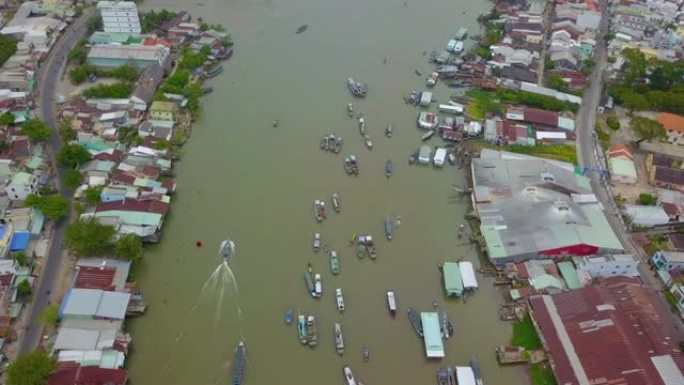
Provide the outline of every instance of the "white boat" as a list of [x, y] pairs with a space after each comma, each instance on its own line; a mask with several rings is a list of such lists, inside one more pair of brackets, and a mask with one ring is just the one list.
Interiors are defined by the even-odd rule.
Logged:
[[449, 52], [454, 52], [456, 46], [458, 42], [458, 40], [454, 39], [450, 39], [446, 47], [446, 50]]
[[440, 104], [439, 107], [439, 111], [442, 112], [452, 114], [462, 114], [464, 111], [464, 106], [459, 104], [453, 104], [449, 103], [451, 104]]
[[425, 141], [431, 138], [435, 133], [435, 131], [431, 131], [433, 130], [427, 132], [421, 136], [421, 141]]
[[231, 240], [224, 240], [220, 245], [219, 253], [226, 263], [228, 263], [230, 258], [234, 255], [235, 251], [235, 245], [233, 241]]
[[418, 126], [423, 129], [429, 129], [431, 130], [437, 127], [438, 123], [438, 118], [436, 114], [425, 111], [421, 111], [418, 117]]
[[316, 298], [320, 298], [322, 295], [322, 286], [321, 275], [319, 274], [315, 274], [314, 277], [314, 290], [316, 297]]
[[464, 48], [464, 44], [462, 41], [458, 41], [455, 45], [453, 50], [452, 52], [456, 53], [460, 53], [462, 52]]
[[433, 72], [427, 77], [426, 81], [426, 85], [429, 87], [435, 86], [437, 82], [439, 76], [438, 72]]
[[391, 314], [393, 317], [396, 313], [397, 308], [396, 303], [395, 294], [392, 290], [387, 292], [387, 297], [388, 307]]
[[365, 135], [366, 131], [365, 123], [365, 119], [363, 117], [359, 117], [358, 120], [359, 128], [361, 135]]
[[370, 137], [367, 135], [365, 135], [364, 138], [366, 147], [370, 150], [374, 149], [373, 148], [373, 144]]
[[344, 366], [343, 369], [343, 374], [344, 374], [347, 385], [357, 385], [357, 383], [351, 370], [349, 366]]
[[341, 288], [337, 288], [336, 291], [336, 302], [337, 310], [341, 313], [345, 311], [345, 305], [343, 296]]
[[448, 161], [453, 165], [457, 164], [456, 163], [456, 158], [454, 154], [453, 153], [449, 153], [447, 157]]
[[446, 149], [440, 147], [436, 149], [433, 160], [434, 165], [438, 167], [443, 167], [445, 163], [446, 159], [447, 153]]
[[312, 245], [313, 249], [314, 252], [318, 252], [320, 250], [321, 242], [321, 234], [317, 232], [315, 233], [314, 233]]
[[418, 158], [418, 163], [426, 165], [429, 164], [432, 158], [432, 150], [429, 146], [425, 145], [420, 147]]
[[339, 323], [335, 323], [334, 325], [335, 341], [336, 345], [337, 353], [341, 355], [344, 353], [344, 338], [342, 332], [341, 326]]

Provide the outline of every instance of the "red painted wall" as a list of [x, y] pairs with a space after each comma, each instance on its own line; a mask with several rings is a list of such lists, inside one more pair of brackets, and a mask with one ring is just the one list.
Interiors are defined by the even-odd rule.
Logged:
[[577, 256], [584, 256], [593, 255], [598, 252], [598, 247], [584, 244], [575, 245], [561, 248], [546, 250], [538, 253], [541, 255], [554, 256], [566, 255]]

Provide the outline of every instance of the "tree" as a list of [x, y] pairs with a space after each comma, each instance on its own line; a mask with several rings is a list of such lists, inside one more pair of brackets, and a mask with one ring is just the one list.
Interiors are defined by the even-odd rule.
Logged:
[[7, 381], [8, 385], [44, 385], [48, 376], [57, 368], [56, 360], [47, 355], [44, 351], [37, 350], [17, 357], [10, 365], [8, 369], [8, 374]]
[[635, 134], [640, 138], [636, 143], [638, 144], [645, 140], [651, 142], [652, 140], [664, 138], [666, 137], [666, 131], [662, 124], [654, 120], [638, 116], [634, 116], [630, 121], [630, 126]]
[[87, 27], [88, 31], [92, 34], [94, 32], [103, 28], [103, 23], [102, 19], [100, 15], [95, 15], [91, 17], [90, 17], [87, 22]]
[[85, 200], [88, 205], [92, 206], [98, 204], [101, 200], [101, 193], [104, 187], [105, 186], [94, 186], [87, 188], [84, 192]]
[[39, 321], [42, 325], [46, 327], [51, 326], [56, 326], [58, 321], [58, 306], [53, 304], [53, 305], [48, 306], [43, 309], [38, 316]]
[[73, 119], [62, 119], [59, 124], [59, 132], [61, 140], [65, 144], [77, 139], [77, 131], [72, 127]]
[[141, 239], [137, 236], [133, 234], [127, 234], [116, 241], [115, 246], [115, 252], [118, 256], [126, 259], [134, 263], [140, 262], [143, 254], [143, 248]]
[[27, 279], [23, 279], [17, 286], [17, 291], [20, 296], [27, 296], [31, 294], [31, 286]]
[[60, 167], [72, 169], [85, 162], [89, 161], [92, 157], [90, 153], [83, 147], [79, 145], [75, 144], [70, 144], [62, 147], [62, 148], [57, 155], [57, 162]]
[[0, 65], [4, 64], [8, 59], [16, 53], [17, 49], [17, 41], [9, 35], [0, 35]]
[[654, 206], [657, 204], [658, 198], [648, 193], [640, 193], [638, 199], [638, 203], [642, 205], [645, 205]]
[[71, 190], [74, 190], [80, 186], [83, 180], [83, 176], [78, 170], [72, 169], [65, 172], [64, 177], [64, 185]]
[[21, 127], [21, 134], [27, 136], [31, 141], [38, 142], [42, 142], [47, 140], [53, 135], [53, 131], [43, 122], [39, 120], [35, 119], [31, 119], [24, 122]]
[[65, 232], [65, 243], [70, 252], [77, 257], [81, 257], [93, 255], [100, 255], [108, 250], [115, 234], [115, 229], [111, 226], [102, 224], [94, 217], [89, 219], [80, 219], [68, 225]]
[[29, 194], [26, 199], [25, 202], [27, 206], [39, 209], [44, 213], [47, 218], [56, 221], [68, 215], [69, 200], [58, 194], [54, 194], [43, 196], [33, 194]]
[[27, 260], [27, 256], [24, 251], [21, 251], [13, 253], [12, 258], [13, 259], [15, 260], [18, 265], [22, 266], [26, 265]]
[[546, 79], [547, 86], [550, 88], [564, 92], [568, 89], [567, 84], [562, 76], [556, 73], [549, 73]]
[[15, 119], [14, 115], [9, 111], [7, 111], [0, 115], [0, 124], [4, 125], [6, 126], [14, 123]]
[[621, 126], [619, 119], [617, 117], [610, 115], [612, 116], [608, 116], [606, 120], [606, 125], [613, 130], [619, 130]]
[[70, 61], [74, 61], [78, 64], [84, 64], [87, 60], [87, 56], [88, 52], [86, 46], [88, 40], [82, 39], [77, 44], [69, 53], [68, 57]]

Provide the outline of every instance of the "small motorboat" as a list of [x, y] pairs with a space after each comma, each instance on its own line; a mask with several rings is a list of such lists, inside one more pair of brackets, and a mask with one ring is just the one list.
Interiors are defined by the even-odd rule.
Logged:
[[309, 262], [307, 265], [307, 270], [309, 274], [313, 274], [313, 268], [312, 263]]
[[376, 257], [376, 252], [373, 239], [370, 235], [365, 235], [367, 236], [360, 236], [359, 239], [359, 244], [360, 244], [371, 259], [375, 259]]
[[387, 160], [385, 167], [386, 176], [387, 178], [391, 177], [393, 169], [393, 165], [391, 160]]
[[317, 232], [315, 233], [314, 234], [312, 244], [313, 250], [314, 252], [318, 252], [320, 251], [321, 243], [321, 234]]
[[311, 347], [315, 347], [317, 344], [317, 340], [316, 323], [315, 318], [312, 314], [307, 317], [306, 325], [307, 337], [307, 344]]
[[456, 385], [456, 379], [454, 371], [451, 367], [448, 367], [447, 371], [448, 377], [448, 385]]
[[387, 294], [387, 299], [388, 307], [390, 314], [394, 317], [396, 313], [397, 308], [396, 304], [396, 300], [395, 293], [392, 291], [388, 291]]
[[426, 85], [429, 87], [432, 87], [436, 85], [439, 75], [439, 73], [437, 72], [433, 72], [427, 77], [426, 81]]
[[341, 151], [342, 146], [343, 142], [342, 137], [339, 136], [334, 138], [332, 146], [332, 151], [335, 153], [340, 153]]
[[453, 336], [454, 330], [453, 325], [450, 320], [449, 322], [448, 320], [447, 325], [447, 332], [449, 336]]
[[314, 282], [312, 277], [312, 273], [306, 272], [308, 273], [304, 273], [304, 278], [308, 293], [314, 298], [317, 298], [315, 288]]
[[357, 383], [351, 370], [349, 366], [344, 366], [343, 369], [343, 373], [345, 377], [346, 383], [348, 385], [357, 385]]
[[481, 371], [479, 363], [476, 359], [475, 360], [474, 358], [469, 361], [469, 365], [471, 368], [473, 372], [476, 381], [476, 385], [483, 385], [483, 379], [482, 381]]
[[347, 113], [349, 117], [353, 117], [354, 112], [352, 103], [348, 103], [347, 106]]
[[300, 34], [308, 30], [308, 25], [306, 24], [302, 25], [296, 30], [297, 35], [298, 34]]
[[424, 141], [425, 141], [429, 139], [434, 135], [435, 131], [431, 130], [425, 133], [425, 134], [421, 136], [421, 140]]
[[359, 169], [357, 159], [355, 155], [350, 155], [344, 158], [344, 168], [347, 174], [352, 175], [358, 175], [359, 171]]
[[231, 257], [234, 255], [235, 251], [235, 243], [231, 240], [228, 239], [223, 241], [220, 245], [219, 252], [225, 263], [228, 263]]
[[336, 288], [336, 302], [337, 310], [341, 313], [345, 311], [345, 304], [344, 299], [341, 288]]
[[327, 212], [324, 201], [316, 199], [313, 204], [314, 210], [315, 218], [317, 222], [321, 222], [327, 218]]
[[370, 359], [370, 351], [368, 347], [366, 346], [364, 346], [362, 351], [364, 362], [368, 362]]
[[365, 121], [364, 117], [360, 116], [358, 119], [359, 130], [361, 135], [365, 135], [366, 134], [366, 130]]
[[306, 319], [305, 315], [300, 314], [299, 316], [298, 314], [298, 332], [300, 340], [301, 343], [305, 345], [307, 344], [308, 340], [307, 326]]
[[387, 126], [385, 130], [385, 135], [389, 138], [391, 138], [393, 134], [393, 127], [391, 124]]
[[363, 84], [360, 82], [350, 77], [350, 78], [347, 79], [347, 86], [349, 90], [352, 94], [353, 96], [360, 97], [362, 98], [366, 96], [368, 89], [367, 84]]
[[315, 274], [314, 277], [314, 286], [315, 298], [320, 298], [322, 295], [322, 282], [321, 275], [319, 274]]
[[414, 73], [418, 76], [422, 76], [422, 73], [417, 70], [414, 70]]
[[332, 196], [332, 203], [334, 211], [338, 213], [340, 212], [341, 208], [339, 196], [336, 192]]
[[340, 265], [339, 258], [336, 251], [334, 250], [330, 252], [330, 263], [331, 273], [334, 275], [338, 275], [340, 271]]
[[444, 368], [439, 368], [437, 374], [437, 384], [440, 385], [449, 385], [449, 381], [448, 370]]
[[449, 153], [447, 156], [447, 158], [450, 164], [455, 165], [456, 163], [456, 158], [454, 154], [453, 153]]
[[291, 325], [292, 324], [294, 315], [293, 316], [293, 311], [290, 307], [286, 312], [285, 315], [285, 322], [287, 325]]
[[213, 92], [213, 87], [207, 86], [206, 87], [202, 87], [201, 90], [203, 95], [209, 94], [209, 93]]
[[411, 308], [407, 309], [409, 319], [417, 334], [421, 337], [423, 337], [423, 328], [421, 319], [419, 314], [415, 309]]
[[232, 372], [232, 385], [241, 385], [243, 380], [244, 374], [244, 369], [246, 362], [246, 350], [244, 342], [240, 341], [236, 347], [234, 354]]
[[414, 164], [417, 162], [419, 154], [419, 151], [417, 151], [413, 153], [409, 156], [409, 164]]
[[339, 323], [335, 323], [334, 326], [335, 341], [337, 353], [341, 356], [344, 352], [345, 347], [344, 344], [344, 339], [342, 331], [341, 326]]
[[365, 135], [364, 138], [365, 144], [368, 149], [371, 150], [373, 149], [373, 144], [371, 138], [367, 135]]
[[393, 230], [393, 223], [391, 219], [392, 218], [386, 217], [384, 221], [384, 228], [387, 239], [391, 241], [392, 240]]

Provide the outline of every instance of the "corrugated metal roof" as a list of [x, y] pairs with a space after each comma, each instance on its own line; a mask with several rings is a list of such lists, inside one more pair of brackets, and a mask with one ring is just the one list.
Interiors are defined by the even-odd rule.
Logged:
[[564, 279], [569, 289], [573, 290], [581, 288], [583, 286], [580, 281], [576, 271], [572, 262], [567, 261], [558, 263], [558, 267], [562, 276]]
[[[641, 285], [640, 280], [624, 277], [612, 277], [599, 280], [599, 284], [550, 296], [535, 296], [530, 298], [534, 319], [538, 324], [547, 348], [555, 364], [553, 368], [559, 384], [573, 385], [595, 383], [618, 383], [622, 385], [662, 385], [664, 381], [651, 358], [655, 356], [671, 355], [676, 368], [681, 372], [684, 368], [684, 354], [679, 351], [677, 345], [684, 337], [671, 321], [669, 310], [656, 291]], [[664, 363], [660, 371], [669, 372], [673, 368]]]
[[445, 356], [438, 313], [434, 312], [421, 312], [421, 318], [424, 334], [424, 342], [427, 358], [440, 358]]
[[477, 289], [478, 285], [474, 270], [472, 262], [465, 261], [458, 264], [460, 272], [462, 277], [463, 285], [464, 289]]
[[109, 292], [93, 289], [83, 289], [75, 288], [70, 290], [62, 306], [61, 315], [65, 317], [87, 318], [91, 317], [113, 319], [120, 320], [124, 319], [130, 297], [129, 293]]
[[445, 262], [443, 265], [443, 277], [445, 289], [447, 295], [453, 295], [460, 296], [463, 291], [463, 283], [461, 274], [458, 263], [454, 262]]

